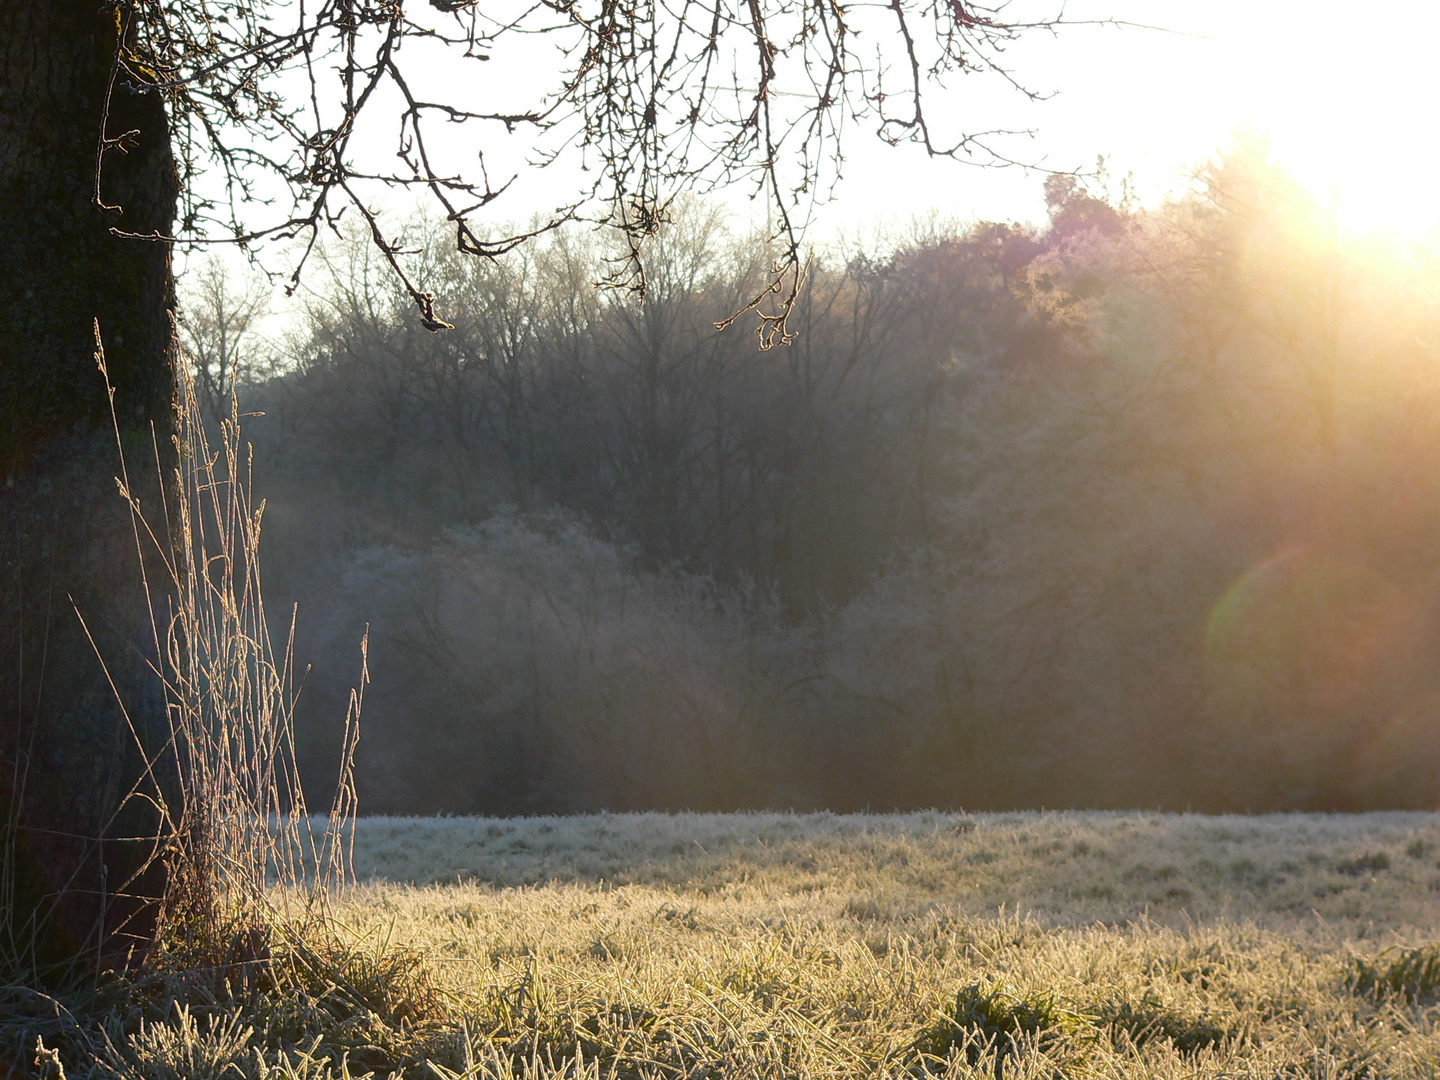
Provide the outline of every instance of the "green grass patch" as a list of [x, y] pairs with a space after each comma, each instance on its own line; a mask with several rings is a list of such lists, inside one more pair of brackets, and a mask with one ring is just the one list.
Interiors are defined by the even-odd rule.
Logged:
[[1440, 999], [1440, 945], [1431, 944], [1422, 947], [1405, 949], [1394, 948], [1386, 950], [1375, 958], [1355, 958], [1347, 982], [1358, 995], [1396, 1000], [1408, 1004], [1420, 1003], [1429, 1004]]
[[1017, 992], [1002, 984], [977, 983], [961, 987], [952, 1004], [916, 1041], [915, 1049], [923, 1058], [944, 1059], [959, 1049], [971, 1064], [987, 1055], [1013, 1053], [1022, 1042], [1042, 1046], [1067, 1029], [1074, 1030], [1082, 1024], [1080, 1017], [1064, 1008], [1053, 993], [1043, 991]]

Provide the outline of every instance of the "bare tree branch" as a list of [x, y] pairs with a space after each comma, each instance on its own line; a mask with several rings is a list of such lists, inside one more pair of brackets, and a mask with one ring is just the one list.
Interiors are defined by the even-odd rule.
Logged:
[[[459, 251], [490, 258], [567, 221], [586, 218], [618, 229], [625, 247], [606, 283], [645, 294], [644, 243], [666, 219], [672, 198], [687, 187], [707, 190], [744, 180], [769, 207], [777, 251], [766, 288], [750, 299], [762, 347], [791, 340], [786, 321], [805, 281], [804, 230], [816, 203], [829, 197], [840, 170], [842, 132], [854, 120], [872, 118], [883, 142], [916, 141], [928, 154], [1002, 165], [998, 131], [935, 131], [926, 98], [954, 74], [983, 73], [1006, 81], [1028, 98], [1043, 96], [1020, 83], [1005, 62], [1005, 49], [1026, 32], [1056, 30], [1062, 17], [1012, 21], [1003, 2], [990, 6], [957, 0], [892, 0], [885, 6], [840, 0], [544, 0], [490, 11], [471, 0], [299, 0], [286, 6], [255, 0], [115, 0], [127, 28], [111, 80], [165, 96], [174, 122], [186, 196], [177, 236], [150, 239], [248, 244], [267, 238], [305, 238], [291, 280], [293, 288], [322, 228], [334, 231], [352, 206], [432, 329], [445, 328], [431, 297], [404, 269], [401, 245], [382, 222], [377, 195], [387, 189], [421, 192], [454, 223]], [[492, 182], [483, 153], [488, 139], [525, 130], [539, 137], [537, 168], [577, 153], [585, 171], [572, 199], [534, 229], [494, 236], [482, 215], [515, 181]], [[494, 109], [465, 74], [528, 36], [551, 42], [560, 63], [553, 87], [526, 108]], [[376, 167], [371, 125], [388, 115], [394, 124], [393, 167]], [[423, 89], [442, 49], [450, 87], [444, 100]], [[475, 147], [473, 168], [459, 171], [447, 163], [458, 145]], [[111, 146], [123, 146], [127, 133], [100, 133], [97, 175]], [[862, 63], [851, 46], [862, 31], [874, 41], [875, 58]], [[905, 72], [900, 89], [892, 89], [892, 63]]]

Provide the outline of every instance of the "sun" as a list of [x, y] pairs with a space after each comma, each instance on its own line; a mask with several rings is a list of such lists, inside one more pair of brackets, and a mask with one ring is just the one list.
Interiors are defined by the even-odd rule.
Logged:
[[1301, 182], [1321, 206], [1334, 206], [1340, 228], [1353, 232], [1429, 232], [1440, 220], [1440, 143], [1435, 126], [1440, 102], [1431, 52], [1440, 30], [1440, 14], [1435, 5], [1411, 4], [1401, 18], [1376, 29], [1331, 5], [1320, 3], [1303, 7], [1277, 4], [1266, 24], [1237, 44], [1235, 84], [1230, 97], [1244, 123], [1269, 136], [1276, 160]]

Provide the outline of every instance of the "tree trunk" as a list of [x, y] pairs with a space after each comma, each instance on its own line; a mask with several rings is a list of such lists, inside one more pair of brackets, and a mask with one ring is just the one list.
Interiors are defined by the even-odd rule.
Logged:
[[[93, 0], [3, 0], [0, 9], [0, 575], [0, 961], [52, 970], [114, 961], [149, 939], [164, 868], [147, 862], [155, 845], [125, 838], [154, 835], [159, 821], [142, 801], [125, 799], [144, 771], [137, 741], [151, 740], [164, 723], [163, 698], [147, 663], [153, 641], [129, 514], [115, 487], [120, 464], [105, 386], [95, 362], [94, 324], [100, 327], [132, 489], [152, 513], [159, 508], [156, 444], [165, 475], [173, 464], [175, 347], [173, 277], [166, 243], [115, 238], [109, 229], [168, 234], [176, 211], [177, 184], [165, 108], [159, 94], [141, 94], [112, 70], [122, 32], [120, 6]], [[97, 157], [103, 128], [109, 140], [97, 191]]]

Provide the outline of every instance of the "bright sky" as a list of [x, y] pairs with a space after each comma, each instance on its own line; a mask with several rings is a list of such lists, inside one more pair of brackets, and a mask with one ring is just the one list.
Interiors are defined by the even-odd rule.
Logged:
[[[1007, 55], [1020, 82], [1052, 98], [1034, 104], [991, 77], [965, 78], [930, 101], [930, 109], [959, 110], [967, 130], [991, 128], [1035, 129], [1000, 146], [1013, 157], [1055, 170], [1091, 170], [1099, 153], [1105, 155], [1112, 180], [1132, 175], [1141, 204], [1152, 204], [1184, 185], [1189, 169], [1224, 146], [1236, 130], [1247, 126], [1270, 137], [1276, 158], [1325, 202], [1334, 190], [1340, 222], [1348, 228], [1430, 233], [1440, 221], [1440, 139], [1436, 138], [1440, 85], [1431, 53], [1440, 37], [1440, 4], [1432, 0], [1372, 0], [1363, 6], [1331, 0], [1069, 0], [1064, 15], [1072, 21], [1110, 18], [1164, 29], [1083, 25], [1022, 40]], [[927, 159], [916, 146], [885, 147], [864, 128], [849, 131], [844, 176], [835, 201], [819, 209], [810, 238], [820, 242], [935, 213], [952, 219], [1043, 221], [1042, 174], [1017, 168], [983, 169]], [[498, 206], [498, 215], [515, 222], [571, 198], [575, 178], [558, 168], [525, 176]], [[1054, 0], [1015, 0], [1006, 16], [1023, 19], [1054, 12]], [[502, 136], [486, 150], [492, 162], [519, 161], [525, 144]], [[524, 94], [523, 79], [506, 74], [506, 89]], [[500, 76], [500, 63], [485, 66]]]
[[[1334, 189], [1340, 221], [1351, 228], [1427, 231], [1440, 219], [1440, 142], [1436, 132], [1440, 103], [1440, 69], [1431, 54], [1440, 38], [1440, 4], [1432, 0], [1371, 0], [1363, 5], [1325, 0], [1068, 0], [1064, 17], [1074, 21], [1113, 19], [1155, 28], [1074, 25], [1056, 35], [1036, 34], [1012, 47], [1007, 57], [1021, 83], [1052, 98], [1033, 104], [991, 77], [963, 78], [930, 105], [975, 117], [966, 128], [1034, 129], [1034, 135], [1002, 144], [1012, 157], [1056, 170], [1090, 170], [1102, 153], [1114, 180], [1133, 174], [1141, 204], [1152, 203], [1183, 184], [1189, 169], [1224, 146], [1236, 130], [1246, 126], [1270, 137], [1276, 157], [1326, 203]], [[863, 128], [849, 132], [844, 184], [817, 219], [818, 237], [865, 228], [880, 217], [899, 222], [935, 211], [957, 219], [1043, 220], [1042, 176], [1019, 169], [981, 169], [928, 160], [916, 146], [884, 147]], [[525, 185], [537, 208], [568, 195], [566, 176], [532, 177]], [[1024, 19], [1055, 10], [1045, 0], [1014, 0], [1007, 15]], [[516, 199], [511, 212], [522, 220], [527, 214]]]
[[[977, 114], [1036, 131], [1034, 139], [1013, 141], [1013, 156], [1059, 170], [1093, 168], [1097, 153], [1106, 155], [1112, 178], [1132, 173], [1143, 205], [1182, 185], [1188, 168], [1218, 151], [1242, 125], [1270, 136], [1275, 157], [1327, 203], [1333, 182], [1341, 221], [1350, 228], [1428, 231], [1440, 218], [1440, 138], [1440, 71], [1433, 54], [1440, 37], [1440, 4], [1429, 0], [1374, 0], [1362, 5], [1319, 0], [1070, 0], [1067, 19], [1113, 18], [1167, 28], [1176, 33], [1129, 28], [1076, 26], [1054, 38], [1035, 38], [1012, 50], [1014, 69], [1033, 89], [1057, 91], [1053, 99], [1033, 105], [993, 87], [977, 87], [970, 100]], [[883, 205], [903, 216], [933, 208], [963, 218], [1042, 220], [1041, 178], [1015, 170], [976, 170], [929, 162], [911, 147], [884, 154], [867, 146], [846, 168], [847, 184], [822, 221], [829, 229]], [[954, 100], [963, 108], [969, 88], [962, 86]]]

